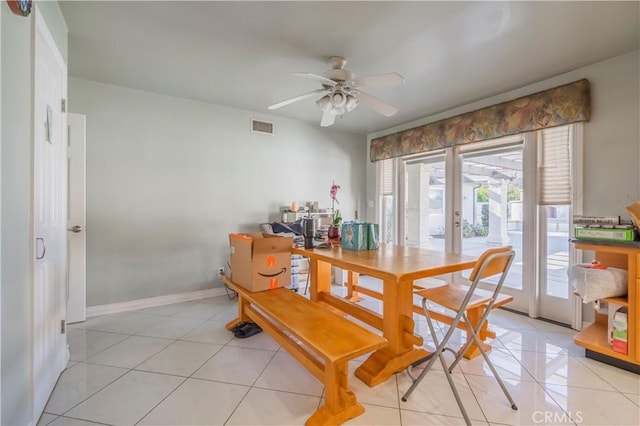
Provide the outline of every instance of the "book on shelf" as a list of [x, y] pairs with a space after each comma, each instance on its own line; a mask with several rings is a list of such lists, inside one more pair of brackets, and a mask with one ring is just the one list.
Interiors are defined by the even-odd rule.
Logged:
[[604, 240], [611, 241], [635, 241], [635, 230], [630, 226], [618, 226], [614, 228], [607, 228], [597, 227], [599, 228], [576, 226], [574, 230], [574, 235], [576, 239]]
[[573, 223], [576, 225], [620, 225], [620, 216], [595, 216], [573, 215]]

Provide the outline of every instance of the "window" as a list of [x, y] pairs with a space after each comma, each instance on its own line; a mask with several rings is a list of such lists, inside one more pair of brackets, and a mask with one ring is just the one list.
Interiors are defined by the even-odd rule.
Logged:
[[394, 239], [395, 216], [394, 211], [394, 174], [393, 159], [387, 159], [379, 162], [377, 171], [378, 181], [378, 189], [380, 220], [380, 238], [382, 243], [393, 243]]
[[388, 237], [382, 241], [429, 249], [453, 251], [475, 256], [492, 245], [512, 245], [518, 254], [502, 290], [515, 297], [509, 307], [536, 317], [540, 316], [576, 326], [581, 320], [571, 314], [576, 310], [566, 274], [567, 268], [575, 259], [575, 250], [568, 242], [571, 235], [571, 216], [581, 211], [575, 195], [581, 191], [581, 155], [582, 125], [578, 123], [503, 138], [468, 144], [439, 151], [379, 162], [378, 177], [381, 227], [388, 231]]
[[429, 188], [429, 214], [444, 214], [444, 188]]
[[572, 126], [561, 126], [540, 131], [540, 152], [539, 156], [538, 173], [539, 182], [538, 189], [538, 204], [543, 205], [566, 205], [571, 204], [572, 198], [571, 175], [571, 137], [570, 130]]

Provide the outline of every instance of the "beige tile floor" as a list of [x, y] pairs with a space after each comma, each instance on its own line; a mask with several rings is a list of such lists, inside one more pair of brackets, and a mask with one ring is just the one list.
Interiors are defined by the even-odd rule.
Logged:
[[[60, 378], [38, 424], [63, 425], [109, 424], [116, 425], [301, 425], [322, 402], [322, 385], [264, 333], [245, 339], [234, 338], [223, 326], [236, 314], [235, 302], [225, 296], [93, 318], [69, 327], [70, 363]], [[490, 318], [497, 335], [490, 356], [519, 406], [517, 412], [511, 409], [482, 358], [461, 362], [454, 372], [454, 378], [473, 424], [533, 425], [537, 424], [640, 425], [640, 376], [585, 358], [583, 350], [572, 343], [572, 330], [504, 311], [495, 311]], [[403, 425], [464, 424], [443, 372], [437, 369], [431, 372], [406, 403], [400, 399], [411, 383], [404, 371], [372, 389], [351, 375], [350, 383], [366, 412], [348, 423], [354, 425]], [[426, 329], [425, 319], [418, 319], [417, 328], [423, 336]], [[362, 362], [363, 358], [350, 363], [351, 372]], [[368, 302], [371, 308], [379, 308], [375, 302]]]

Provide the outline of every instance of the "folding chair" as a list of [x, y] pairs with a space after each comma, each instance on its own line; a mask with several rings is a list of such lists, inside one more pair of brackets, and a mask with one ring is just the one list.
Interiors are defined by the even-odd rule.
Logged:
[[[470, 276], [470, 284], [468, 288], [461, 286], [450, 284], [444, 286], [419, 290], [414, 293], [423, 297], [422, 304], [432, 338], [436, 346], [434, 352], [415, 362], [406, 369], [413, 383], [401, 399], [405, 402], [413, 391], [432, 367], [438, 358], [441, 362], [443, 369], [461, 412], [467, 424], [471, 424], [459, 394], [456, 388], [451, 374], [453, 370], [472, 343], [476, 344], [511, 405], [512, 410], [517, 410], [517, 406], [484, 349], [482, 343], [478, 337], [478, 333], [482, 328], [498, 297], [515, 254], [511, 246], [486, 250], [476, 263]], [[442, 306], [457, 313], [441, 341], [439, 340], [429, 313], [428, 301]], [[466, 342], [457, 352], [447, 345], [461, 320], [465, 324], [467, 335]], [[499, 274], [499, 282], [492, 293], [476, 288], [481, 280]], [[467, 311], [484, 307], [484, 312], [475, 327], [468, 320]], [[444, 355], [446, 349], [456, 354], [455, 360], [448, 366]], [[416, 378], [413, 374], [413, 369], [419, 365], [428, 361], [427, 365]]]

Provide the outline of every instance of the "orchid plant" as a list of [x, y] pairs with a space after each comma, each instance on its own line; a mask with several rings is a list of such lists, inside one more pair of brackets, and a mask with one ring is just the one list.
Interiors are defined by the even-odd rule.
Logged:
[[337, 199], [337, 195], [338, 191], [341, 187], [334, 182], [331, 187], [330, 191], [330, 195], [332, 202], [332, 211], [334, 212], [333, 219], [333, 225], [336, 226], [340, 225], [340, 224], [342, 220], [341, 214], [339, 208], [337, 211], [335, 208], [335, 203], [339, 204], [339, 201]]

